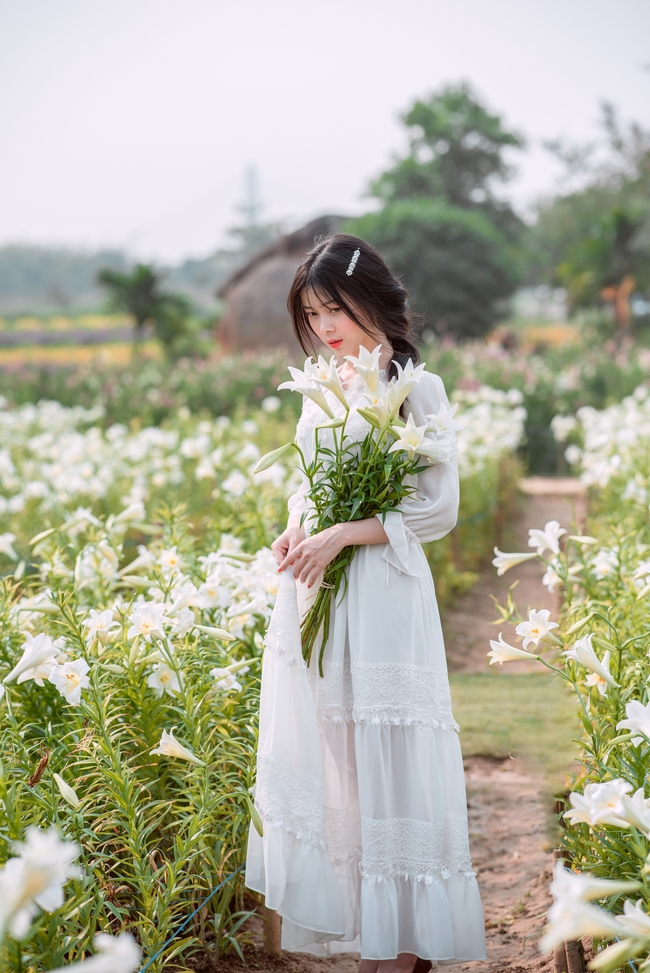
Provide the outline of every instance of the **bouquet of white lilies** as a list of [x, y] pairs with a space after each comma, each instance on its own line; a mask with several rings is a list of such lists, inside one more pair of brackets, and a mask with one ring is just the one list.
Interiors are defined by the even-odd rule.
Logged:
[[[299, 392], [314, 402], [323, 412], [323, 422], [316, 425], [314, 446], [310, 459], [295, 441], [262, 457], [255, 472], [266, 470], [282, 456], [295, 449], [300, 455], [300, 466], [309, 484], [308, 495], [314, 511], [303, 515], [301, 524], [315, 534], [339, 523], [367, 519], [386, 514], [416, 492], [416, 475], [434, 463], [449, 462], [457, 449], [449, 437], [460, 425], [454, 420], [455, 406], [427, 416], [428, 423], [417, 427], [410, 415], [405, 423], [400, 417], [400, 410], [406, 398], [423, 378], [425, 364], [414, 366], [410, 359], [404, 368], [397, 362], [397, 376], [388, 382], [383, 380], [379, 363], [381, 348], [379, 344], [371, 353], [361, 346], [358, 357], [346, 356], [364, 383], [362, 394], [343, 387], [334, 356], [328, 364], [320, 355], [316, 362], [308, 358], [303, 369], [289, 367], [293, 381], [284, 383], [279, 387]], [[318, 636], [323, 633], [318, 664], [321, 676], [324, 647], [328, 639], [331, 603], [339, 592], [357, 548], [345, 547], [327, 567], [317, 597], [302, 621], [303, 654], [308, 665]], [[366, 421], [367, 431], [361, 439], [348, 433], [351, 418], [357, 415]]]

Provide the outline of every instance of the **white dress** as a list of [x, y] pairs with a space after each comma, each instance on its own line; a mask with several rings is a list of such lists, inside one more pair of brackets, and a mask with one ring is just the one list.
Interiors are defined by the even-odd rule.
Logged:
[[[327, 955], [335, 951], [357, 951], [366, 959], [389, 959], [408, 951], [425, 959], [453, 961], [485, 959], [484, 925], [479, 890], [470, 862], [463, 764], [456, 725], [452, 714], [443, 637], [431, 573], [420, 543], [442, 538], [456, 524], [459, 496], [458, 470], [454, 462], [430, 466], [417, 477], [417, 492], [384, 520], [389, 544], [360, 546], [349, 568], [347, 590], [332, 609], [330, 633], [324, 656], [324, 677], [318, 676], [317, 642], [311, 667], [305, 667], [301, 652], [298, 602], [304, 594], [289, 570], [283, 573], [267, 636], [263, 665], [255, 803], [264, 823], [263, 839], [250, 827], [245, 884], [265, 896], [266, 906], [282, 914], [282, 948]], [[419, 426], [447, 400], [442, 379], [427, 372], [405, 404]], [[314, 426], [326, 420], [320, 408], [306, 398], [296, 436], [308, 459], [313, 456]], [[288, 501], [291, 515], [310, 509], [305, 485]], [[347, 433], [361, 441], [369, 425], [355, 412], [347, 423]], [[331, 411], [341, 415], [343, 406], [327, 391]], [[360, 397], [364, 387], [360, 379], [347, 395]]]

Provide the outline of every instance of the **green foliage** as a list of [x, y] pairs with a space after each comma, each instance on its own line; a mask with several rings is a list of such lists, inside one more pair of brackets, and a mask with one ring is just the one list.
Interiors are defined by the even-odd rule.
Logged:
[[[647, 503], [650, 480], [650, 455], [646, 438], [632, 441], [623, 462], [612, 465], [607, 486], [593, 493], [587, 537], [567, 535], [564, 551], [541, 554], [565, 594], [560, 628], [527, 651], [542, 654], [542, 661], [572, 687], [577, 713], [571, 734], [580, 746], [580, 770], [573, 781], [571, 799], [564, 818], [563, 842], [575, 869], [605, 879], [628, 880], [638, 884], [629, 892], [631, 903], [640, 899], [643, 915], [650, 909], [650, 820], [647, 789], [650, 752], [650, 722], [630, 730], [620, 726], [622, 720], [639, 717], [629, 704], [648, 705], [650, 676], [650, 526]], [[646, 927], [621, 926], [620, 937], [643, 959], [650, 957], [650, 938]], [[522, 622], [512, 603], [500, 609], [502, 620]], [[623, 896], [602, 900], [607, 909], [620, 916]], [[621, 432], [610, 424], [609, 435], [614, 443]], [[576, 925], [571, 938], [578, 938], [582, 933]], [[597, 923], [584, 932], [593, 933], [599, 928]], [[619, 969], [615, 962], [608, 969]], [[611, 787], [606, 793], [597, 789]]]
[[627, 278], [631, 278], [631, 285], [642, 291], [650, 286], [650, 207], [644, 208], [638, 205], [634, 208], [614, 205], [596, 220], [585, 236], [567, 252], [563, 261], [558, 264], [556, 272], [559, 280], [567, 289], [570, 303], [573, 308], [592, 307], [602, 301], [604, 288], [618, 285]]
[[347, 229], [378, 247], [395, 273], [402, 277], [409, 290], [415, 310], [440, 334], [449, 333], [460, 339], [486, 334], [503, 312], [503, 303], [513, 292], [520, 274], [513, 246], [520, 236], [521, 222], [508, 204], [494, 195], [494, 184], [507, 180], [512, 172], [504, 157], [504, 150], [522, 148], [522, 138], [504, 128], [500, 118], [486, 110], [467, 85], [447, 86], [426, 101], [417, 101], [402, 119], [410, 134], [410, 151], [371, 185], [369, 193], [382, 201], [383, 209], [348, 224]]
[[143, 426], [157, 425], [176, 416], [179, 408], [214, 416], [233, 416], [245, 408], [257, 406], [269, 395], [278, 396], [283, 403], [282, 409], [295, 419], [299, 409], [299, 400], [285, 392], [275, 392], [286, 376], [287, 354], [269, 351], [255, 354], [246, 353], [209, 359], [182, 358], [174, 362], [163, 362], [142, 358], [128, 367], [91, 364], [50, 367], [26, 363], [0, 372], [3, 395], [13, 403], [20, 404], [46, 399], [57, 401], [66, 406], [82, 405], [88, 407], [101, 404], [105, 410], [103, 422], [107, 425], [117, 422], [128, 425], [133, 422]]
[[345, 229], [362, 237], [379, 249], [394, 273], [402, 278], [411, 296], [414, 310], [423, 317], [428, 327], [432, 327], [440, 334], [448, 333], [457, 338], [478, 337], [489, 331], [504, 313], [504, 302], [513, 293], [517, 277], [515, 254], [504, 236], [481, 212], [462, 209], [440, 200], [422, 198], [395, 202], [376, 213], [371, 213], [349, 223]]
[[633, 278], [637, 292], [645, 293], [650, 287], [650, 133], [634, 123], [624, 131], [612, 106], [604, 105], [602, 125], [605, 133], [600, 145], [569, 147], [556, 143], [549, 146], [564, 163], [568, 174], [578, 184], [577, 188], [539, 204], [536, 223], [527, 234], [527, 277], [530, 282], [546, 281], [551, 284], [567, 286], [572, 308], [602, 306], [604, 288], [619, 285], [626, 278]]
[[494, 198], [494, 183], [507, 181], [513, 172], [504, 157], [504, 149], [521, 149], [524, 143], [520, 136], [505, 129], [499, 116], [488, 111], [467, 84], [447, 86], [426, 101], [418, 100], [401, 119], [409, 132], [410, 152], [371, 185], [370, 192], [386, 205], [405, 200], [440, 198], [455, 207], [482, 211], [491, 223], [510, 233], [516, 233], [520, 224], [509, 205]]
[[153, 324], [155, 335], [161, 342], [167, 356], [171, 357], [176, 340], [186, 332], [191, 309], [190, 303], [184, 296], [165, 292], [162, 288], [161, 276], [148, 265], [137, 264], [131, 273], [125, 273], [109, 269], [100, 270], [96, 280], [110, 291], [110, 305], [113, 310], [127, 312], [133, 316], [135, 323], [134, 339], [137, 343], [142, 340], [144, 329], [147, 323]]
[[[248, 789], [252, 782], [261, 640], [265, 619], [261, 615], [228, 645], [199, 630], [149, 640], [128, 636], [128, 617], [143, 587], [129, 575], [87, 578], [83, 585], [63, 573], [49, 581], [51, 607], [44, 614], [25, 612], [25, 599], [42, 592], [42, 584], [34, 574], [18, 585], [6, 579], [0, 589], [0, 665], [4, 677], [19, 658], [25, 623], [64, 640], [69, 658], [85, 658], [90, 664], [90, 684], [77, 707], [67, 702], [47, 680], [41, 687], [32, 681], [7, 686], [0, 743], [1, 775], [0, 861], [11, 855], [10, 841], [22, 838], [27, 826], [52, 827], [80, 845], [83, 877], [67, 884], [65, 903], [57, 914], [40, 913], [20, 947], [25, 968], [42, 971], [86, 955], [95, 931], [132, 930], [141, 944], [146, 958], [153, 953], [218, 882], [241, 863], [249, 822]], [[169, 611], [178, 577], [155, 565], [156, 550], [172, 548], [181, 555], [185, 579], [200, 585], [205, 574], [197, 555], [210, 552], [213, 530], [200, 542], [193, 539], [178, 511], [169, 511], [149, 531], [154, 562], [140, 578], [158, 590]], [[227, 949], [242, 908], [242, 875], [211, 899], [209, 906], [152, 968], [157, 971], [176, 954], [192, 952], [200, 942]], [[57, 532], [36, 546], [42, 557], [54, 558], [71, 570], [88, 549], [100, 544], [122, 560], [126, 527], [108, 521], [75, 536]], [[175, 727], [177, 739], [203, 761], [202, 767], [176, 757], [152, 755], [163, 730]], [[113, 608], [117, 629], [105, 637], [89, 638], [83, 624], [91, 609]], [[248, 659], [248, 671], [236, 671], [244, 690], [226, 693], [209, 673], [212, 668], [224, 669], [242, 659]], [[176, 690], [157, 696], [146, 678], [163, 662], [179, 679]], [[82, 807], [75, 809], [61, 797], [52, 775], [57, 772], [75, 791]], [[204, 626], [230, 625], [222, 608], [202, 612]], [[0, 948], [2, 969], [10, 969], [15, 947], [9, 942]], [[37, 780], [32, 776], [42, 757], [48, 758]], [[220, 562], [223, 570], [237, 563], [224, 554]]]
[[460, 508], [457, 525], [452, 532], [436, 542], [423, 545], [434, 579], [437, 601], [442, 605], [448, 604], [456, 596], [471, 588], [476, 581], [480, 570], [492, 556], [494, 547], [502, 547], [511, 520], [517, 504], [517, 485], [524, 471], [516, 455], [499, 450], [482, 465], [480, 472], [462, 476]]

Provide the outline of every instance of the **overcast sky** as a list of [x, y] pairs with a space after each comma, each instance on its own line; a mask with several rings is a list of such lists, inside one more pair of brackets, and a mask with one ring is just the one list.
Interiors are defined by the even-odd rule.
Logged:
[[257, 0], [0, 0], [0, 245], [7, 242], [124, 247], [137, 256], [169, 261], [206, 254], [224, 242], [225, 229], [237, 219], [236, 206], [244, 200], [244, 171], [252, 164], [258, 172], [264, 219], [287, 219], [292, 225], [323, 212], [359, 213], [368, 205], [362, 195], [367, 184], [405, 144], [397, 115], [415, 99], [446, 83], [467, 79], [507, 124], [528, 136], [530, 148], [518, 160], [520, 174], [509, 190], [520, 208], [553, 187], [559, 169], [539, 143], [562, 134], [577, 141], [595, 137], [601, 99], [612, 101], [626, 117], [650, 126], [650, 0]]

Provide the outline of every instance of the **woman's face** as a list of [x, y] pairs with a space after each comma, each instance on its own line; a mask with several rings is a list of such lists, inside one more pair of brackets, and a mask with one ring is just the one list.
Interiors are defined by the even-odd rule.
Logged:
[[361, 346], [371, 351], [381, 342], [386, 350], [387, 342], [385, 336], [376, 331], [372, 336], [362, 329], [339, 307], [334, 304], [323, 304], [311, 290], [305, 290], [302, 294], [303, 309], [312, 330], [317, 337], [341, 358], [347, 355], [357, 356]]

